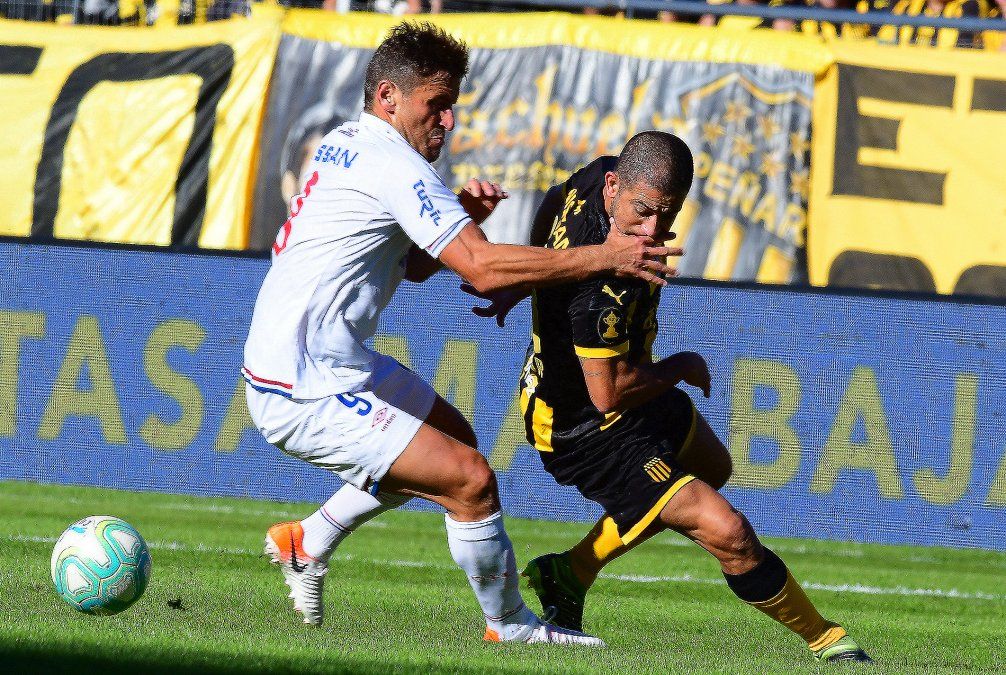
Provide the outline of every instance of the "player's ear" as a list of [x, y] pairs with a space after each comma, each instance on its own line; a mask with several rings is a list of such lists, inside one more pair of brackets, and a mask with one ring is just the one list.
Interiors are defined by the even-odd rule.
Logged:
[[616, 173], [608, 170], [605, 174], [604, 196], [609, 199], [614, 197], [618, 190], [618, 177]]
[[389, 114], [394, 113], [397, 105], [396, 96], [398, 90], [395, 84], [389, 80], [383, 80], [378, 83], [375, 95], [376, 100], [375, 105]]

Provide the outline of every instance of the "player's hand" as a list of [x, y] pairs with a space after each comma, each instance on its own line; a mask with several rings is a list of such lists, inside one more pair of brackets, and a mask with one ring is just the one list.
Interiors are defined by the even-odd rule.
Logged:
[[509, 312], [529, 294], [525, 291], [515, 290], [505, 290], [492, 293], [482, 293], [466, 282], [459, 287], [462, 291], [476, 297], [491, 302], [487, 307], [474, 306], [472, 312], [481, 317], [488, 318], [495, 317], [498, 326], [502, 328], [505, 324], [505, 319]]
[[683, 256], [683, 248], [671, 247], [659, 244], [649, 237], [623, 234], [613, 225], [602, 247], [602, 255], [610, 264], [610, 269], [616, 276], [638, 278], [650, 283], [666, 286], [666, 278], [677, 276], [677, 269], [667, 264], [668, 258]]
[[508, 193], [497, 183], [471, 178], [458, 194], [459, 202], [476, 224], [481, 225], [488, 217], [496, 207], [500, 201], [509, 197]]
[[686, 351], [675, 354], [670, 358], [675, 360], [677, 372], [682, 381], [703, 391], [704, 397], [709, 398], [711, 393], [711, 378], [706, 361], [699, 353]]

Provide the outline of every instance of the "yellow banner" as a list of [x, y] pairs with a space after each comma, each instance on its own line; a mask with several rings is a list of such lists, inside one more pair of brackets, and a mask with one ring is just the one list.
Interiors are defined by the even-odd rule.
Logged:
[[[560, 45], [642, 59], [771, 65], [802, 72], [821, 73], [831, 64], [831, 57], [818, 39], [796, 33], [773, 31], [738, 32], [707, 27], [554, 12], [528, 14], [514, 13], [444, 14], [423, 16], [421, 20], [433, 22], [476, 49], [510, 49]], [[304, 38], [337, 43], [345, 47], [376, 48], [391, 27], [401, 22], [403, 18], [374, 13], [355, 13], [337, 15], [321, 10], [296, 9], [287, 12], [282, 32]]]
[[809, 215], [808, 252], [810, 279], [813, 284], [984, 295], [1006, 285], [1006, 181], [1002, 165], [1006, 152], [1006, 54], [971, 51], [939, 51], [836, 42], [830, 45], [837, 62], [815, 88], [812, 146], [813, 172]]
[[[683, 276], [780, 283], [805, 280], [802, 250], [806, 220], [811, 104], [815, 77], [831, 66], [831, 53], [818, 38], [775, 31], [741, 31], [567, 14], [442, 15], [430, 19], [472, 47], [471, 68], [454, 111], [458, 124], [437, 167], [455, 189], [474, 176], [503, 183], [512, 194], [484, 226], [491, 240], [527, 244], [534, 215], [545, 191], [600, 155], [617, 154], [633, 134], [646, 129], [672, 130], [689, 144], [695, 156], [695, 181], [674, 230], [687, 251], [677, 266]], [[264, 129], [257, 203], [253, 219], [254, 246], [270, 246], [290, 200], [303, 180], [304, 157], [311, 157], [324, 130], [358, 116], [365, 69], [373, 50], [400, 19], [381, 15], [334, 15], [312, 10], [293, 10], [287, 15]]]
[[253, 164], [263, 106], [280, 32], [278, 15], [268, 15], [198, 26], [159, 29], [79, 27], [0, 21], [0, 88], [4, 93], [5, 124], [0, 132], [0, 175], [4, 176], [0, 199], [0, 234], [163, 245], [182, 244], [213, 248], [244, 248], [247, 244]]

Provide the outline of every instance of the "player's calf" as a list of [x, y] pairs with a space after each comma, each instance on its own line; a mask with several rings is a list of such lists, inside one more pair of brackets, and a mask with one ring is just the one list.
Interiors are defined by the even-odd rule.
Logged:
[[661, 521], [692, 538], [717, 558], [729, 587], [741, 599], [801, 636], [816, 657], [822, 660], [869, 660], [868, 656], [847, 635], [844, 627], [823, 618], [780, 558], [772, 551], [761, 544], [747, 519], [709, 486], [699, 481], [693, 481], [672, 500], [661, 514]]

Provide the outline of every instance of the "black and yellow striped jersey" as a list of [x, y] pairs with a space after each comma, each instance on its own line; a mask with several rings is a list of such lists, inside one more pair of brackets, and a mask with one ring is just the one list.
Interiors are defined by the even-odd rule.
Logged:
[[[650, 358], [651, 347], [657, 332], [656, 314], [661, 287], [637, 280], [603, 277], [583, 282], [539, 289], [532, 294], [532, 337], [520, 383], [520, 396], [529, 443], [542, 452], [558, 452], [585, 435], [604, 431], [617, 420], [617, 414], [604, 415], [591, 403], [579, 358], [607, 358], [624, 356], [633, 361]], [[602, 196], [605, 172], [614, 170], [616, 157], [601, 157], [573, 174], [567, 182], [550, 189], [537, 214], [531, 242], [555, 249], [603, 243], [610, 227]]]
[[[987, 18], [990, 14], [990, 3], [986, 0], [949, 0], [932, 5], [926, 0], [859, 0], [857, 7], [858, 12], [877, 11], [885, 11], [895, 15], [921, 16], [951, 18]], [[981, 47], [981, 35], [949, 28], [936, 28], [928, 26], [899, 26], [887, 25], [873, 28], [873, 32], [877, 40], [883, 43], [920, 45], [945, 48], [954, 47]]]
[[[837, 25], [828, 21], [820, 21], [809, 19], [802, 19], [795, 23], [795, 28], [801, 32], [806, 34], [819, 36], [827, 40], [846, 39], [867, 39], [870, 35], [870, 27], [864, 24], [844, 23]], [[772, 0], [771, 6], [803, 7], [831, 9], [856, 9], [860, 12], [868, 11], [868, 7], [857, 8], [855, 0], [837, 0], [837, 2], [826, 7], [817, 0]]]

